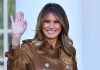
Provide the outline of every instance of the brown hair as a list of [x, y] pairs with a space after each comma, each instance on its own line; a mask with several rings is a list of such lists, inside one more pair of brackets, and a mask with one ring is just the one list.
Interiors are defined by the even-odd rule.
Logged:
[[60, 34], [59, 35], [59, 39], [60, 39], [62, 44], [65, 49], [66, 47], [67, 54], [71, 56], [72, 57], [74, 61], [73, 66], [74, 64], [74, 70], [77, 70], [77, 65], [76, 67], [77, 64], [75, 59], [76, 53], [76, 51], [74, 47], [73, 46], [73, 41], [69, 38], [68, 34], [69, 30], [69, 24], [67, 16], [63, 8], [58, 4], [53, 3], [49, 3], [45, 5], [40, 12], [37, 20], [36, 30], [36, 34], [35, 35], [34, 40], [42, 42], [45, 41], [45, 36], [43, 35], [42, 28], [42, 24], [44, 19], [47, 15], [48, 13], [52, 13], [57, 16], [60, 23], [61, 23], [62, 29]]

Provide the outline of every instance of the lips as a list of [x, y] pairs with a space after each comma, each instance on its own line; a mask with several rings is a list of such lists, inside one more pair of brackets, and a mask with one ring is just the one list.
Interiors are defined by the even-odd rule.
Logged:
[[48, 33], [51, 34], [55, 33], [57, 31], [55, 30], [47, 30]]

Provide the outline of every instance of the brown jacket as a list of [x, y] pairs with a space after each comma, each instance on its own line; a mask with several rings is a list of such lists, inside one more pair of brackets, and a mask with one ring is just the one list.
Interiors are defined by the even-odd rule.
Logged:
[[21, 46], [21, 48], [14, 49], [10, 48], [8, 54], [7, 70], [77, 70], [76, 67], [73, 66], [73, 61], [72, 57], [69, 56], [66, 52], [66, 51], [62, 46], [60, 42], [57, 42], [56, 44], [56, 48], [54, 48], [47, 42], [44, 43], [43, 46], [42, 46], [38, 48], [34, 48], [36, 47], [32, 44], [32, 40], [25, 40]]

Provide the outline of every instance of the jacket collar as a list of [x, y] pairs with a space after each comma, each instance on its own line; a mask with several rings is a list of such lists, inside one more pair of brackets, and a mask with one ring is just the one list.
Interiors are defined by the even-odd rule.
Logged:
[[58, 38], [55, 45], [55, 48], [53, 48], [53, 46], [46, 40], [45, 40], [40, 48], [44, 48], [43, 47], [50, 49], [54, 49], [62, 47], [62, 44], [60, 40]]

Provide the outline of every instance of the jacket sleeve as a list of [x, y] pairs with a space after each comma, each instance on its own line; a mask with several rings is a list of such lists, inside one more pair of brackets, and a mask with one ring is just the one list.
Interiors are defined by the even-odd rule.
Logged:
[[[7, 70], [27, 70], [27, 67], [29, 63], [29, 60], [27, 59], [29, 59], [27, 55], [26, 55], [24, 51], [23, 52], [21, 48], [13, 49], [12, 47], [11, 49], [12, 45], [10, 45], [10, 50], [9, 48], [8, 57], [7, 66]], [[24, 46], [23, 44], [22, 47]]]

